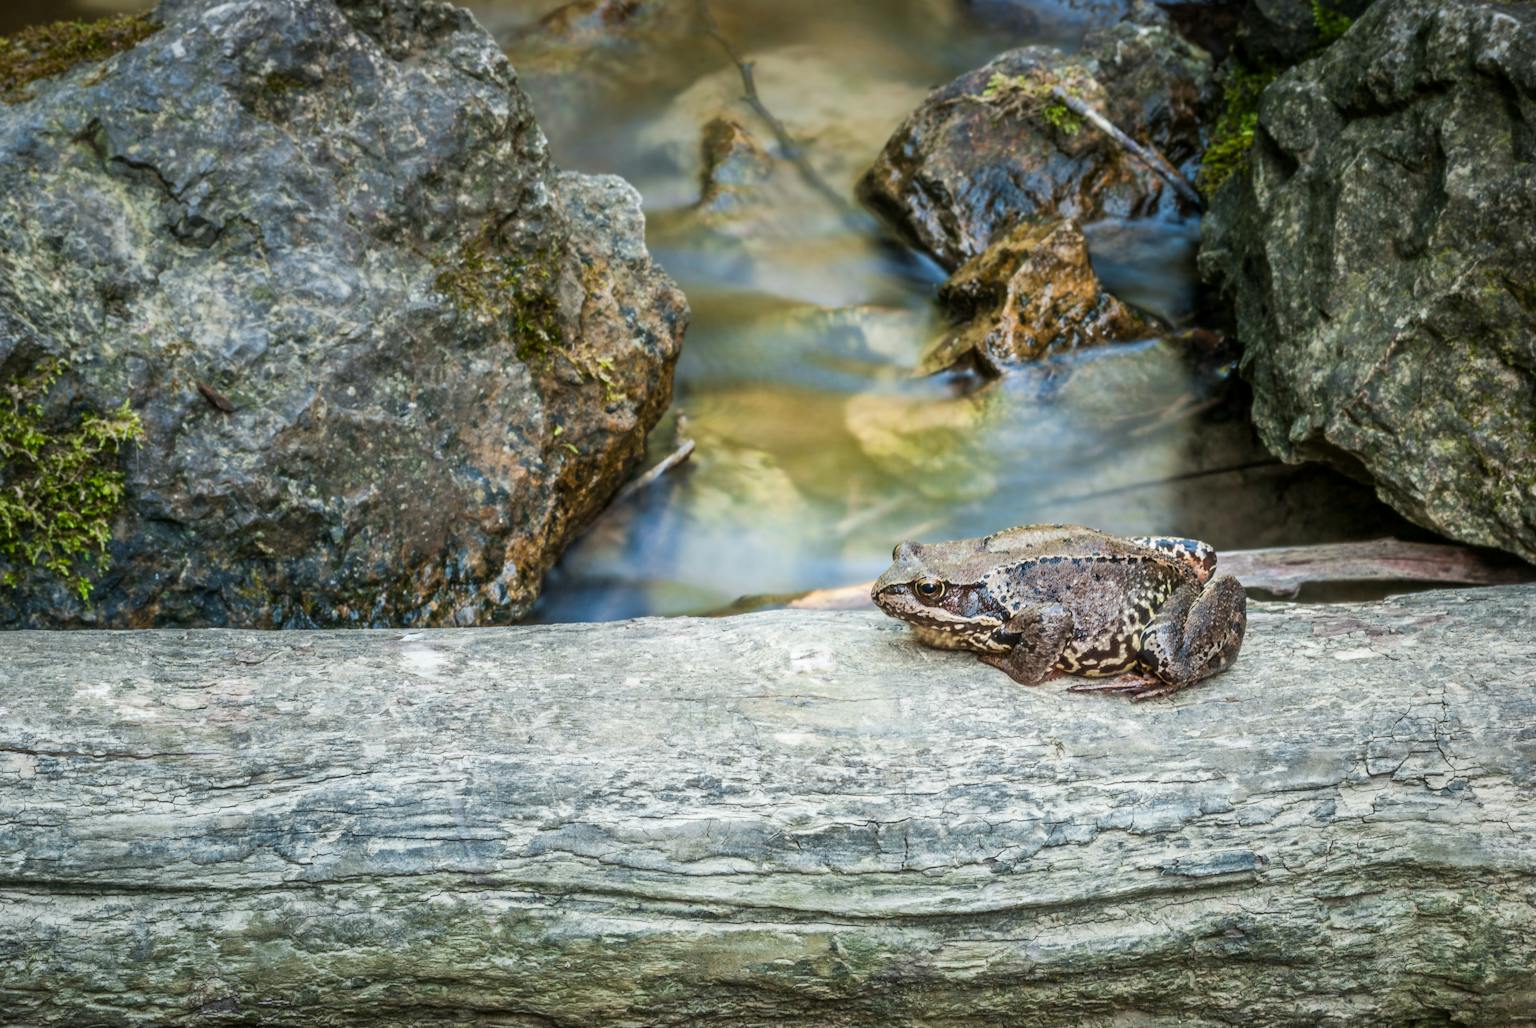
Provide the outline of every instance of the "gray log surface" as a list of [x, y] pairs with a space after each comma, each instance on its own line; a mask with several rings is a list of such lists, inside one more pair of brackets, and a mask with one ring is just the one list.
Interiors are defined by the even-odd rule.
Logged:
[[967, 656], [917, 647], [898, 624], [872, 614], [779, 611], [734, 618], [454, 631], [19, 633], [0, 636], [0, 1008], [9, 1024], [712, 1024], [1532, 1024], [1536, 982], [1536, 586], [1422, 593], [1369, 605], [1254, 604], [1248, 643], [1235, 670], [1169, 699], [1146, 703], [1020, 686]]

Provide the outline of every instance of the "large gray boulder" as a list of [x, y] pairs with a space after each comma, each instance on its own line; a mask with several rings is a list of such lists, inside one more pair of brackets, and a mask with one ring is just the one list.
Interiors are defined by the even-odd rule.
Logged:
[[113, 564], [86, 608], [56, 578], [37, 572], [0, 597], [0, 624], [213, 624], [259, 626], [506, 623], [530, 607], [546, 570], [642, 456], [645, 433], [666, 407], [687, 312], [683, 296], [647, 258], [638, 195], [619, 179], [558, 173], [510, 64], [467, 12], [437, 0], [166, 0], [153, 15], [163, 28], [127, 54], [33, 86], [34, 98], [0, 109], [0, 376], [62, 355], [71, 368], [50, 399], [53, 410], [114, 407], [126, 398], [142, 417], [146, 437], [127, 459], [127, 495], [110, 542]]
[[1498, 547], [1536, 560], [1536, 68], [1536, 6], [1449, 0], [1383, 0], [1321, 56], [1288, 72], [1263, 94], [1251, 172], [1228, 182], [1204, 227], [1201, 272], [1233, 300], [1259, 430], [1268, 448], [1286, 460], [1322, 459], [1373, 479], [1382, 498], [1414, 521], [1459, 540]]

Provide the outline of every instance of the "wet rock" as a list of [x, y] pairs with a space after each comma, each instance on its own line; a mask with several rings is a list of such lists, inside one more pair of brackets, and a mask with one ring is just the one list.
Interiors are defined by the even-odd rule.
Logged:
[[1359, 17], [1370, 4], [1372, 0], [1246, 0], [1238, 6], [1236, 42], [1237, 52], [1251, 64], [1266, 64], [1281, 68], [1288, 67], [1308, 57], [1332, 40], [1350, 19]]
[[738, 121], [724, 117], [717, 117], [704, 126], [702, 140], [703, 180], [698, 207], [702, 210], [728, 215], [753, 199], [754, 187], [760, 186], [772, 176], [779, 164]]
[[[620, 179], [557, 173], [509, 63], [467, 13], [436, 0], [256, 1], [166, 0], [156, 15], [165, 27], [138, 47], [108, 62], [33, 87], [36, 99], [0, 110], [0, 373], [11, 375], [48, 357], [65, 356], [71, 367], [51, 399], [56, 413], [129, 401], [142, 417], [146, 436], [127, 461], [127, 495], [110, 544], [114, 563], [87, 609], [41, 572], [0, 597], [0, 623], [134, 625], [474, 624], [511, 621], [528, 609], [550, 564], [641, 458], [646, 431], [666, 406], [687, 309], [681, 294], [647, 257], [638, 195]], [[200, 384], [226, 399], [230, 411], [211, 403]]]
[[960, 326], [924, 357], [921, 371], [938, 371], [969, 357], [984, 374], [999, 375], [1009, 368], [1086, 347], [1145, 338], [1153, 332], [1149, 325], [1119, 300], [1104, 291], [1092, 267], [1085, 237], [1073, 221], [1018, 225], [991, 245], [988, 249], [962, 266], [939, 291], [939, 303]]
[[1174, 34], [1165, 17], [1143, 6], [1135, 18], [1089, 37], [1087, 50], [1073, 54], [1039, 46], [1014, 50], [932, 92], [889, 139], [876, 163], [859, 182], [862, 199], [918, 245], [951, 270], [983, 251], [995, 236], [1026, 220], [1069, 217], [1084, 221], [1100, 216], [1142, 216], [1175, 209], [1177, 201], [1163, 181], [1105, 137], [1045, 101], [1031, 106], [1009, 103], [1000, 83], [1019, 82], [1027, 89], [1062, 81], [1136, 139], [1154, 146], [1188, 172], [1202, 151], [1197, 107], [1210, 78], [1209, 57]]
[[1418, 523], [1465, 542], [1496, 546], [1536, 560], [1536, 132], [1536, 7], [1451, 0], [1381, 0], [1329, 50], [1278, 79], [1263, 95], [1251, 170], [1228, 181], [1206, 223], [1200, 269], [1233, 300], [1259, 430], [1270, 450], [1289, 461], [1322, 459], [1374, 480], [1381, 498]]

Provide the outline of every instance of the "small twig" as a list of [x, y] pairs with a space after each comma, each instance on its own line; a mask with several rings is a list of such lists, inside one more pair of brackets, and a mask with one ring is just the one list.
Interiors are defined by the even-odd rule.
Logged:
[[717, 42], [738, 70], [745, 90], [744, 100], [769, 127], [785, 156], [795, 167], [807, 184], [824, 196], [845, 214], [857, 214], [856, 209], [814, 169], [785, 125], [767, 108], [756, 88], [752, 61], [747, 61], [720, 29], [713, 15], [708, 0], [699, 0], [699, 9], [706, 33]]
[[682, 441], [676, 450], [642, 475], [626, 484], [615, 497], [614, 504], [621, 503], [653, 484], [673, 468], [688, 460], [694, 451], [696, 443], [691, 438]]
[[1087, 103], [1057, 84], [1051, 88], [1051, 95], [1073, 112], [1095, 126], [1170, 185], [1179, 196], [1197, 210], [1204, 211], [1204, 205], [1198, 193], [1185, 177], [1156, 149], [1140, 145]]

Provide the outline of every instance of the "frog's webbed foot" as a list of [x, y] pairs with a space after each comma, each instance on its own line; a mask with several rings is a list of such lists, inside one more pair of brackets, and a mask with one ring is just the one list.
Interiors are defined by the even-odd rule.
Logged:
[[1038, 685], [1052, 675], [1054, 666], [1060, 658], [1073, 629], [1072, 615], [1062, 607], [1054, 606], [1028, 609], [1015, 615], [1004, 625], [999, 634], [1003, 639], [1018, 638], [1016, 642], [1006, 654], [979, 654], [979, 660], [1003, 671], [1021, 685]]
[[1212, 579], [1203, 586], [1186, 585], [1177, 590], [1157, 613], [1143, 634], [1139, 662], [1161, 681], [1159, 689], [1135, 694], [1134, 699], [1148, 699], [1176, 691], [1228, 668], [1235, 660], [1241, 647], [1246, 625], [1246, 597], [1241, 585], [1229, 574]]

